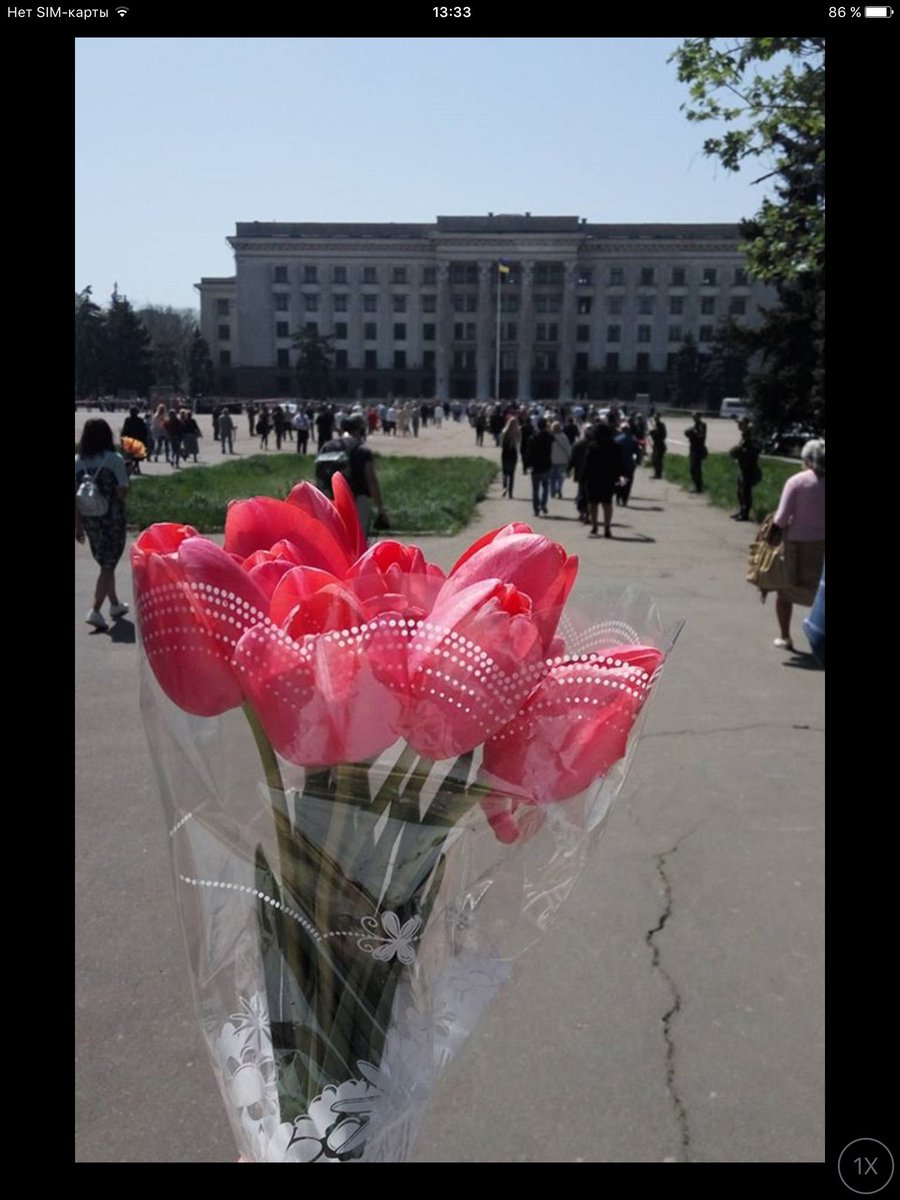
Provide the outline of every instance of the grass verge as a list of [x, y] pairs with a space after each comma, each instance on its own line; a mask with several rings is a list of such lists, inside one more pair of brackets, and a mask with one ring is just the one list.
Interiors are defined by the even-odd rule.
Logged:
[[[132, 476], [128, 502], [128, 525], [141, 529], [158, 522], [188, 523], [204, 534], [223, 531], [228, 501], [264, 495], [283, 499], [300, 480], [313, 480], [314, 457], [293, 454], [257, 455], [228, 461], [214, 466], [187, 469], [168, 476]], [[482, 458], [454, 458], [426, 459], [398, 457], [377, 457], [377, 470], [393, 533], [453, 535], [465, 527], [472, 518], [477, 503], [483, 499], [498, 470], [496, 465]]]
[[[703, 483], [708, 500], [715, 506], [736, 511], [738, 470], [735, 462], [727, 453], [709, 454], [703, 465]], [[767, 514], [776, 510], [785, 481], [802, 468], [799, 462], [785, 462], [761, 459], [762, 482], [753, 489], [752, 519], [760, 523]], [[689, 490], [692, 485], [688, 457], [668, 454], [664, 461], [664, 478]]]

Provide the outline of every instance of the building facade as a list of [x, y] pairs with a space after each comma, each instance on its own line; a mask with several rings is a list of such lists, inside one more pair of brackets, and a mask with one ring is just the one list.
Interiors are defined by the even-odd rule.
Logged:
[[434, 224], [339, 224], [239, 223], [229, 242], [235, 253], [235, 276], [202, 279], [199, 285], [202, 332], [210, 347], [220, 394], [252, 398], [298, 395], [294, 336], [304, 327], [332, 339], [335, 397], [373, 399], [391, 396], [488, 399], [496, 395], [522, 399], [629, 399], [646, 392], [656, 404], [666, 400], [673, 359], [688, 334], [707, 353], [718, 323], [729, 317], [750, 327], [761, 323], [760, 305], [772, 302], [773, 292], [748, 274], [736, 225], [603, 225], [575, 216], [439, 216]]

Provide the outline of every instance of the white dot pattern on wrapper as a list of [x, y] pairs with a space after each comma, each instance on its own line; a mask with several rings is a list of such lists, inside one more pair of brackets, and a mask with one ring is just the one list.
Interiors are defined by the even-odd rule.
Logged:
[[179, 875], [179, 880], [186, 885], [231, 891], [250, 895], [267, 903], [285, 914], [302, 926], [316, 941], [321, 941], [323, 937], [303, 915], [255, 888], [249, 886], [223, 881], [196, 878], [183, 875]]
[[193, 812], [188, 812], [173, 826], [169, 832], [169, 837], [174, 837], [175, 835], [193, 816]]
[[[268, 617], [248, 601], [234, 593], [209, 584], [180, 581], [158, 585], [142, 591], [138, 599], [138, 612], [145, 649], [150, 660], [175, 652], [193, 652], [218, 657], [229, 656], [244, 630], [254, 625], [267, 625], [275, 629]], [[198, 607], [203, 616], [202, 621], [196, 619]]]

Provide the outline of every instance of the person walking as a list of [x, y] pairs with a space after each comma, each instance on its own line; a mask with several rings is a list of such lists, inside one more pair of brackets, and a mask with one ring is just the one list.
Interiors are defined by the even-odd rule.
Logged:
[[528, 442], [528, 464], [532, 477], [532, 499], [534, 516], [549, 514], [547, 508], [552, 467], [552, 453], [554, 438], [548, 427], [548, 420], [542, 416], [537, 422], [537, 430]]
[[228, 454], [234, 454], [234, 444], [235, 424], [230, 412], [227, 408], [223, 408], [220, 414], [219, 423], [219, 437], [221, 445], [221, 453], [226, 455], [226, 445]]
[[568, 471], [571, 455], [572, 446], [559, 421], [552, 422], [551, 429], [553, 444], [551, 454], [551, 470], [550, 491], [551, 497], [561, 499], [564, 480]]
[[165, 422], [166, 434], [169, 446], [169, 454], [166, 459], [178, 470], [182, 453], [182, 425], [178, 414], [173, 407], [168, 412]]
[[518, 418], [512, 414], [505, 424], [500, 436], [501, 464], [504, 497], [513, 498], [514, 477], [519, 456], [519, 450], [521, 442], [521, 433]]
[[311, 421], [309, 415], [299, 406], [292, 420], [293, 428], [296, 434], [296, 452], [305, 455], [307, 451]]
[[164, 453], [165, 462], [169, 462], [170, 450], [166, 424], [167, 416], [165, 405], [161, 403], [157, 406], [151, 422], [151, 430], [154, 442], [154, 462], [158, 462], [161, 449]]
[[583, 426], [581, 435], [573, 444], [570, 462], [570, 469], [576, 484], [576, 506], [581, 523], [588, 524], [588, 503], [582, 473], [585, 456], [589, 447], [593, 441], [593, 424], [587, 421]]
[[192, 411], [188, 409], [183, 409], [180, 415], [182, 431], [182, 441], [185, 460], [190, 455], [195, 465], [198, 461], [199, 449], [199, 440], [202, 436], [202, 432]]
[[667, 449], [666, 442], [667, 428], [660, 416], [654, 415], [651, 422], [649, 433], [651, 444], [651, 463], [654, 474], [652, 478], [657, 480], [662, 478], [664, 457]]
[[693, 425], [684, 432], [689, 445], [689, 467], [693, 485], [692, 491], [698, 494], [703, 492], [702, 465], [708, 454], [706, 443], [707, 433], [707, 425], [703, 420], [700, 412], [694, 412], [693, 417]]
[[741, 434], [740, 441], [730, 450], [730, 456], [736, 461], [739, 472], [737, 482], [738, 513], [733, 514], [732, 519], [746, 521], [750, 519], [753, 487], [762, 482], [762, 474], [759, 464], [761, 447], [752, 434], [752, 427], [748, 417], [739, 418], [738, 425]]
[[770, 544], [777, 544], [779, 538], [783, 537], [787, 583], [776, 595], [776, 615], [780, 635], [773, 642], [777, 648], [794, 650], [790, 629], [794, 603], [810, 608], [814, 602], [824, 566], [825, 544], [825, 442], [821, 439], [812, 439], [804, 446], [801, 457], [803, 469], [785, 482], [770, 533]]
[[283, 410], [280, 405], [276, 405], [272, 415], [272, 425], [274, 429], [276, 444], [276, 450], [280, 451], [285, 432], [285, 415]]
[[268, 440], [271, 429], [271, 423], [268, 411], [265, 406], [260, 406], [258, 418], [256, 424], [256, 433], [260, 438], [260, 449], [268, 449]]
[[599, 509], [602, 505], [604, 520], [604, 538], [612, 538], [611, 528], [613, 511], [612, 499], [621, 474], [621, 460], [620, 451], [614, 440], [612, 427], [600, 421], [593, 429], [592, 439], [585, 452], [580, 471], [579, 482], [583, 484], [588, 510], [591, 536], [599, 536], [598, 522]]
[[[100, 611], [107, 598], [110, 603], [110, 617], [115, 621], [126, 614], [130, 607], [119, 600], [116, 588], [115, 570], [124, 551], [126, 540], [126, 522], [125, 501], [128, 491], [128, 477], [124, 460], [114, 449], [112, 429], [103, 418], [86, 420], [75, 462], [75, 540], [82, 544], [87, 540], [94, 560], [100, 568], [92, 608], [85, 619], [88, 624], [99, 630], [107, 630], [108, 623]], [[105, 506], [105, 512], [83, 512], [78, 489], [89, 478], [93, 480]]]
[[639, 443], [632, 430], [628, 421], [622, 421], [619, 434], [614, 439], [620, 454], [620, 479], [616, 491], [616, 503], [620, 506], [627, 506], [630, 496], [636, 468], [640, 455]]

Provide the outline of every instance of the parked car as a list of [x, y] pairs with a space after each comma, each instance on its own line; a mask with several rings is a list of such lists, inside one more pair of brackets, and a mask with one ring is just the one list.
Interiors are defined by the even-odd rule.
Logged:
[[799, 458], [803, 447], [808, 441], [821, 435], [814, 430], [806, 426], [794, 424], [782, 430], [771, 433], [764, 441], [763, 449], [766, 454], [791, 458]]
[[723, 418], [728, 417], [737, 420], [742, 417], [750, 415], [750, 409], [747, 400], [738, 398], [729, 397], [722, 399], [719, 416]]

